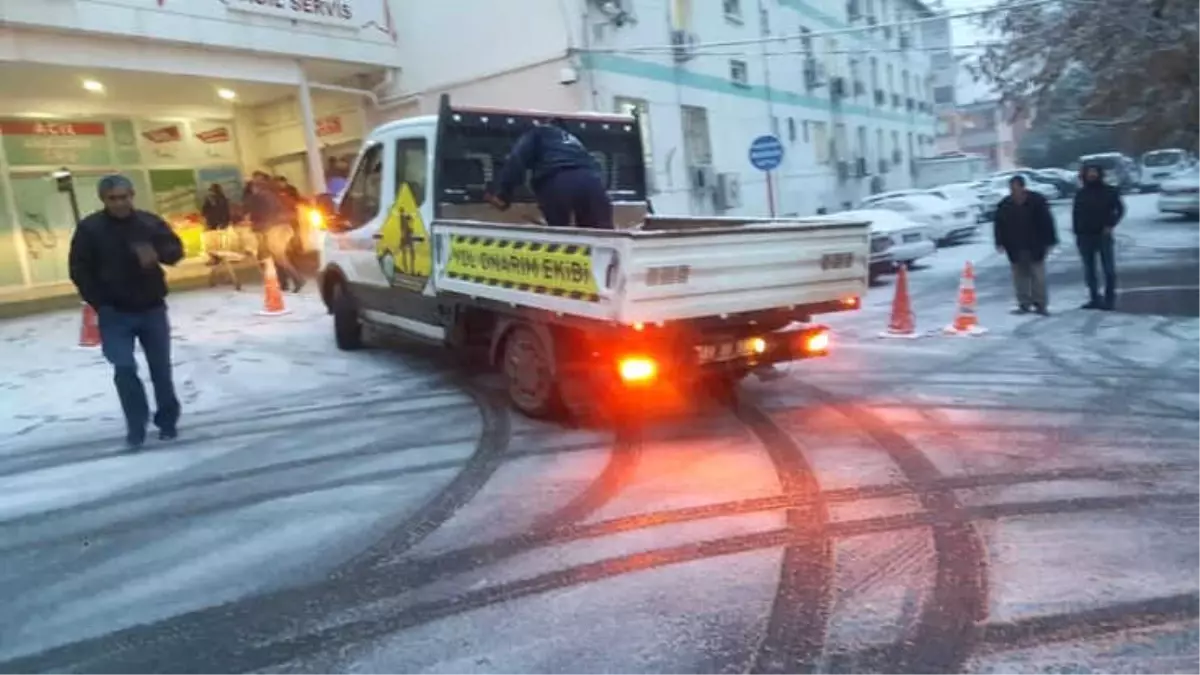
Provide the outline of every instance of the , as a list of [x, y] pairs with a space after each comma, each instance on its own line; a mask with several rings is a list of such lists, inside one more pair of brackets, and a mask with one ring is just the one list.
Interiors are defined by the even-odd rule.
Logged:
[[1001, 172], [992, 175], [993, 184], [1000, 189], [1007, 195], [1009, 181], [1015, 176], [1019, 175], [1024, 179], [1029, 190], [1039, 193], [1049, 200], [1058, 199], [1066, 194], [1059, 185], [1060, 179], [1042, 175], [1031, 169], [1017, 169], [1017, 170]]
[[1188, 169], [1163, 180], [1160, 186], [1160, 192], [1157, 202], [1157, 210], [1163, 213], [1179, 214], [1194, 218], [1200, 217], [1200, 170], [1193, 166]]
[[837, 213], [836, 216], [856, 220], [867, 220], [871, 225], [871, 241], [886, 240], [887, 260], [879, 266], [885, 269], [902, 265], [911, 268], [920, 260], [936, 253], [935, 232], [930, 226], [912, 219], [902, 213], [885, 209], [866, 209]]
[[[530, 416], [551, 416], [561, 411], [563, 385], [582, 385], [611, 401], [621, 398], [619, 387], [633, 385], [643, 390], [715, 381], [731, 386], [750, 373], [765, 374], [773, 363], [823, 356], [829, 344], [822, 327], [811, 322], [817, 314], [857, 310], [867, 282], [867, 221], [839, 216], [815, 221], [654, 216], [648, 213], [640, 129], [634, 116], [592, 114], [559, 116], [560, 123], [595, 155], [614, 208], [615, 231], [543, 226], [527, 186], [517, 186], [505, 211], [493, 210], [485, 199], [514, 139], [543, 118], [528, 111], [454, 108], [444, 96], [438, 116], [392, 122], [371, 132], [335, 213], [329, 214], [320, 289], [333, 319], [336, 344], [345, 350], [362, 347], [364, 325], [460, 350], [482, 350], [507, 379], [509, 397], [517, 408]], [[765, 136], [752, 160], [764, 167], [778, 166], [781, 151]]]
[[1104, 181], [1124, 193], [1135, 191], [1139, 186], [1139, 169], [1137, 163], [1124, 154], [1116, 152], [1109, 152], [1079, 156], [1078, 161], [1081, 166], [1093, 165], [1102, 168], [1105, 173]]
[[975, 210], [967, 204], [948, 201], [928, 194], [912, 194], [883, 199], [869, 205], [872, 209], [893, 211], [903, 214], [911, 219], [926, 225], [931, 229], [934, 240], [940, 245], [963, 240], [974, 236], [979, 229]]
[[1142, 155], [1140, 165], [1140, 182], [1139, 186], [1143, 192], [1159, 190], [1163, 182], [1169, 180], [1174, 176], [1195, 166], [1195, 157], [1186, 151], [1178, 148], [1152, 150]]
[[866, 208], [873, 204], [876, 204], [882, 201], [898, 197], [922, 194], [926, 192], [924, 189], [904, 189], [877, 193], [864, 198], [859, 203], [859, 208]]
[[985, 200], [981, 196], [978, 190], [970, 183], [952, 183], [929, 189], [925, 193], [950, 201], [954, 201], [966, 204], [975, 210], [978, 222], [985, 222], [990, 217], [990, 210]]

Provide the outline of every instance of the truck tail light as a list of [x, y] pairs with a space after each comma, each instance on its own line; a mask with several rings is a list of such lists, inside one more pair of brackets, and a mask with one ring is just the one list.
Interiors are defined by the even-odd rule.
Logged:
[[631, 355], [620, 358], [618, 362], [618, 372], [623, 382], [627, 385], [635, 386], [649, 384], [657, 380], [658, 370], [658, 364], [654, 359], [646, 356]]
[[830, 335], [828, 331], [822, 328], [804, 333], [797, 337], [801, 354], [808, 356], [812, 356], [825, 354], [829, 350], [830, 344]]

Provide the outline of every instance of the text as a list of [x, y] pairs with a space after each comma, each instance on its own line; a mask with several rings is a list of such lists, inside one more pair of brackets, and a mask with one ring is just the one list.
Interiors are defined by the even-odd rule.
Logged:
[[59, 137], [94, 136], [105, 136], [105, 126], [103, 122], [47, 122], [24, 120], [5, 120], [0, 122], [0, 135], [24, 136]]
[[280, 16], [289, 16], [298, 20], [322, 20], [351, 21], [354, 17], [353, 6], [351, 0], [235, 0], [229, 4], [231, 8], [247, 11], [259, 11]]
[[824, 254], [821, 259], [821, 269], [824, 270], [848, 268], [852, 266], [855, 256], [851, 253], [835, 253], [833, 254]]
[[651, 267], [647, 269], [647, 286], [655, 286], [681, 284], [687, 283], [690, 275], [690, 265], [679, 265], [677, 266]]
[[465, 272], [524, 283], [551, 285], [580, 285], [588, 283], [590, 275], [590, 266], [580, 261], [558, 259], [551, 257], [539, 257], [514, 253], [478, 252], [463, 248], [456, 248], [451, 251], [450, 265]]
[[332, 18], [336, 18], [348, 21], [353, 19], [353, 13], [351, 5], [343, 0], [290, 0], [291, 11], [307, 14]]
[[38, 123], [34, 125], [34, 133], [40, 135], [65, 136], [75, 136], [76, 132], [72, 124]]

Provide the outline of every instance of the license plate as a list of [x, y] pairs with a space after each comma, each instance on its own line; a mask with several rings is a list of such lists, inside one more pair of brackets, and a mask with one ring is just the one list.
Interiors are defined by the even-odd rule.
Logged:
[[968, 213], [967, 211], [957, 211], [953, 213], [956, 218], [963, 218], [967, 217]]
[[922, 240], [922, 235], [918, 233], [912, 233], [903, 235], [903, 242], [908, 243], [918, 242]]
[[754, 352], [752, 339], [744, 339], [733, 342], [726, 342], [713, 345], [702, 345], [696, 347], [700, 363], [718, 362], [738, 359], [752, 355]]

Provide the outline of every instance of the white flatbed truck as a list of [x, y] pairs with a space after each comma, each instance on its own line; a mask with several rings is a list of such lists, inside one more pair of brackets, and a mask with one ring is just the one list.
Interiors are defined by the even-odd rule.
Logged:
[[746, 218], [679, 217], [648, 215], [641, 138], [636, 117], [592, 114], [557, 115], [600, 161], [614, 207], [616, 230], [553, 228], [541, 225], [531, 192], [519, 191], [511, 208], [502, 212], [484, 202], [484, 190], [520, 134], [549, 114], [504, 110], [453, 108], [444, 96], [438, 114], [390, 122], [371, 132], [358, 156], [350, 182], [331, 212], [321, 251], [320, 291], [333, 319], [336, 344], [344, 350], [362, 346], [364, 326], [389, 329], [454, 349], [483, 349], [504, 375], [513, 405], [528, 416], [551, 416], [561, 411], [563, 386], [584, 384], [620, 398], [701, 379], [731, 386], [753, 371], [780, 362], [827, 355], [830, 335], [825, 327], [809, 323], [814, 315], [858, 309], [868, 286], [869, 224], [835, 219], [795, 221]]

